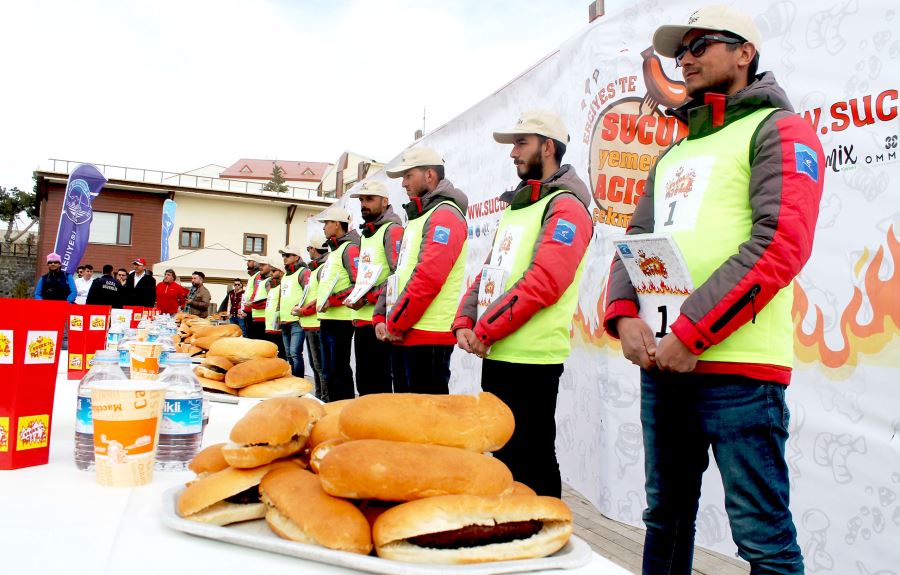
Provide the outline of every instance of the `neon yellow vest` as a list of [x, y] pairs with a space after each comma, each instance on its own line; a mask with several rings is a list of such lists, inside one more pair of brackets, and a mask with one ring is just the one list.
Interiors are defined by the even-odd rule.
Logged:
[[[749, 239], [752, 226], [752, 213], [749, 201], [750, 169], [750, 146], [755, 132], [759, 126], [774, 110], [767, 107], [735, 121], [714, 133], [700, 138], [682, 140], [663, 156], [657, 166], [654, 193], [655, 232], [670, 232], [682, 251], [695, 287], [702, 285], [722, 263], [737, 253], [740, 245]], [[706, 361], [770, 364], [791, 367], [793, 357], [793, 327], [790, 313], [793, 301], [793, 286], [783, 288], [763, 309], [757, 309], [755, 324], [748, 322], [725, 339], [704, 352], [698, 359]]]
[[[323, 267], [319, 267], [310, 271], [309, 284], [309, 288], [306, 300], [302, 302], [304, 306], [309, 304], [317, 298], [317, 293], [319, 282], [319, 275]], [[299, 319], [302, 329], [315, 329], [319, 328], [320, 324], [317, 314], [313, 314], [308, 316], [301, 316]]]
[[[376, 286], [385, 281], [391, 272], [384, 249], [384, 236], [388, 228], [393, 224], [388, 223], [379, 227], [377, 231], [370, 237], [361, 237], [360, 254], [360, 266], [364, 263], [369, 263], [373, 265], [381, 265], [382, 269], [374, 285]], [[372, 321], [375, 307], [374, 304], [367, 304], [358, 310], [352, 310], [351, 316], [353, 320]]]
[[[578, 287], [585, 260], [583, 255], [573, 280], [557, 302], [535, 314], [517, 330], [491, 346], [488, 359], [525, 364], [562, 364], [570, 353], [570, 328], [578, 298]], [[548, 203], [563, 191], [556, 191], [527, 207], [515, 210], [507, 207], [503, 212], [495, 238], [495, 245], [509, 235], [517, 245], [511, 259], [507, 266], [503, 266], [497, 250], [492, 251], [491, 265], [499, 265], [508, 269], [505, 289], [511, 287], [522, 277], [532, 261]], [[496, 316], [515, 312], [515, 302], [510, 309], [489, 309], [481, 319], [486, 322]]]
[[303, 290], [299, 283], [300, 276], [305, 268], [299, 266], [296, 272], [282, 277], [280, 288], [280, 307], [279, 316], [282, 324], [296, 322], [299, 318], [291, 313], [302, 297]]
[[[271, 276], [259, 279], [259, 285], [255, 293], [250, 295], [254, 296], [252, 302], [262, 299], [267, 299], [268, 294], [268, 290], [266, 283]], [[251, 316], [253, 319], [265, 317], [265, 309], [251, 309]]]
[[[349, 274], [343, 265], [342, 258], [343, 254], [350, 242], [345, 242], [329, 254], [317, 287], [317, 305], [321, 305], [331, 294], [339, 292], [348, 288], [352, 285]], [[351, 309], [343, 305], [329, 307], [323, 312], [318, 313], [319, 320], [325, 319], [330, 320], [351, 320]], [[328, 290], [336, 276], [337, 280], [332, 291]]]
[[[467, 256], [468, 244], [466, 240], [442, 288], [413, 328], [419, 330], [437, 332], [450, 332], [456, 313], [463, 287], [465, 264]], [[405, 229], [403, 243], [396, 271], [398, 295], [402, 292], [408, 282], [417, 263], [422, 241], [422, 233], [430, 217], [425, 216], [409, 221]], [[450, 205], [461, 214], [457, 205], [447, 200], [437, 205]], [[397, 309], [392, 309], [391, 314], [396, 313]]]
[[264, 311], [265, 325], [265, 329], [268, 331], [275, 331], [279, 329], [276, 326], [279, 315], [278, 309], [280, 298], [280, 289], [276, 288], [267, 291], [267, 297], [266, 306]]

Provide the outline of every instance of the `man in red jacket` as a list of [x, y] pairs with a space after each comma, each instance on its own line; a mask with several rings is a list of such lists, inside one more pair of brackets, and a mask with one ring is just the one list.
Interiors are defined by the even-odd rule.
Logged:
[[387, 292], [391, 290], [391, 283], [382, 293], [373, 316], [377, 337], [399, 347], [402, 365], [393, 367], [405, 370], [409, 392], [449, 394], [450, 358], [456, 340], [451, 329], [464, 281], [464, 269], [467, 251], [467, 226], [465, 215], [468, 201], [466, 196], [444, 177], [444, 161], [436, 151], [421, 146], [405, 151], [398, 165], [386, 170], [388, 177], [399, 178], [411, 201], [404, 205], [408, 219], [393, 280], [397, 296], [397, 302], [388, 310]]
[[171, 315], [175, 314], [184, 306], [188, 290], [176, 282], [176, 275], [174, 269], [166, 269], [163, 281], [156, 285], [156, 307], [162, 313]]

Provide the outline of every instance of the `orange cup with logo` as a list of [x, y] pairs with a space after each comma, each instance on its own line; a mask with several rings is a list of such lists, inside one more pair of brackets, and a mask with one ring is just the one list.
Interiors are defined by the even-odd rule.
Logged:
[[129, 487], [144, 485], [151, 482], [165, 396], [165, 386], [153, 381], [102, 381], [91, 385], [92, 412], [94, 425], [94, 442], [96, 479], [99, 484], [108, 486]]
[[160, 367], [159, 362], [162, 349], [162, 345], [158, 343], [142, 342], [131, 343], [131, 379], [136, 380], [155, 380], [158, 376], [160, 372]]

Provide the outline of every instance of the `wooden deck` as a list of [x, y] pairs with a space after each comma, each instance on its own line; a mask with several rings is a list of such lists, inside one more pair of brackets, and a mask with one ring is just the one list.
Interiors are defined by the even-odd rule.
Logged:
[[[574, 533], [591, 545], [594, 551], [635, 574], [641, 574], [642, 550], [645, 530], [605, 518], [587, 499], [564, 483], [563, 488], [563, 499], [572, 510], [575, 524]], [[743, 561], [697, 547], [695, 551], [692, 575], [749, 575], [749, 566]]]

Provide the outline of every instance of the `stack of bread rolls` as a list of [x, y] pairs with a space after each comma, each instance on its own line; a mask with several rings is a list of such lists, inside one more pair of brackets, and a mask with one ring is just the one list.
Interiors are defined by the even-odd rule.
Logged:
[[178, 331], [173, 337], [177, 352], [187, 353], [192, 357], [204, 357], [214, 342], [224, 338], [238, 338], [242, 336], [242, 331], [238, 325], [228, 323], [215, 325], [210, 320], [186, 315], [180, 318]]
[[287, 396], [299, 396], [310, 392], [314, 387], [313, 382], [292, 375], [290, 364], [286, 361], [277, 357], [278, 347], [272, 342], [235, 337], [222, 337], [211, 343], [203, 360], [194, 369], [204, 389], [212, 393], [221, 393], [241, 397], [264, 398]]
[[[572, 511], [558, 498], [537, 496], [527, 486], [514, 482], [511, 472], [502, 462], [486, 453], [501, 448], [510, 438], [514, 428], [513, 414], [493, 393], [473, 395], [376, 394], [324, 405], [308, 435], [297, 434], [285, 448], [292, 453], [300, 440], [308, 470], [296, 465], [281, 464], [264, 472], [259, 489], [267, 523], [279, 537], [362, 554], [374, 551], [380, 557], [408, 562], [457, 564], [542, 557], [559, 551], [572, 536]], [[258, 424], [243, 418], [232, 431], [233, 444], [222, 448], [223, 457], [233, 466], [248, 464], [229, 450], [257, 448], [259, 438], [242, 437], [243, 429]], [[267, 457], [253, 461], [265, 466], [286, 453], [278, 448], [266, 448]]]

